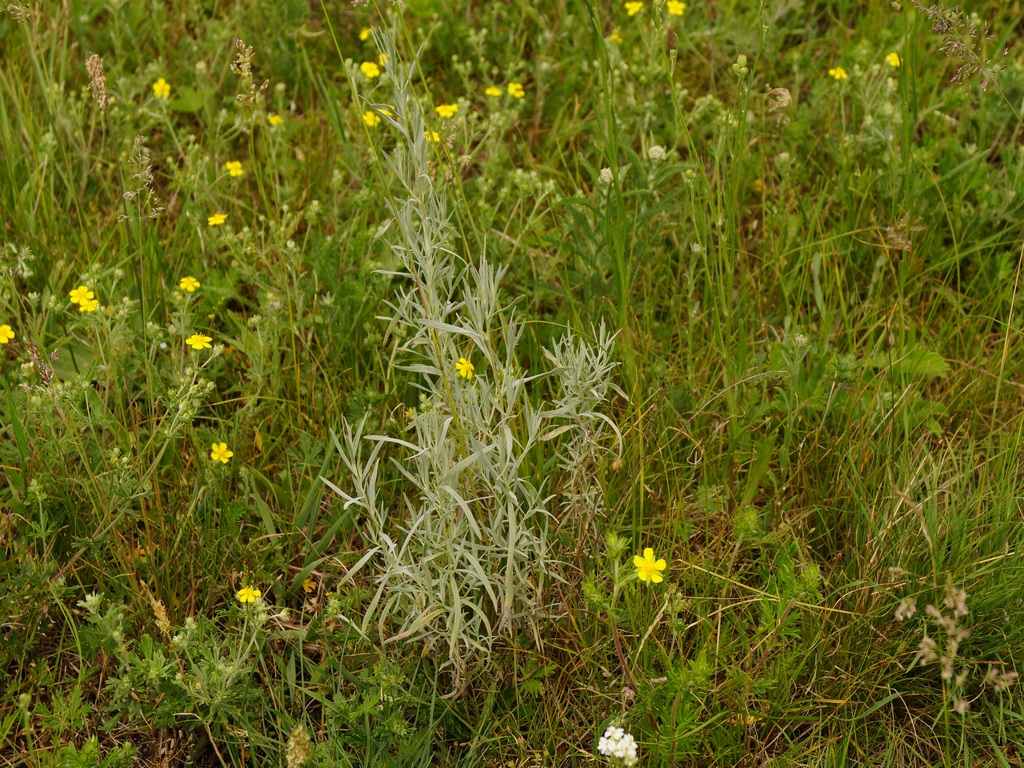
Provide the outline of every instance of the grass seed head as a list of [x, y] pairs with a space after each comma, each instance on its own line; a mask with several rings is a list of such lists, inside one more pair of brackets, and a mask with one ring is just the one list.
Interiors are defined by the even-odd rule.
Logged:
[[90, 80], [88, 87], [101, 111], [106, 109], [110, 102], [107, 91], [107, 86], [102, 57], [97, 54], [92, 54], [86, 62], [86, 67]]

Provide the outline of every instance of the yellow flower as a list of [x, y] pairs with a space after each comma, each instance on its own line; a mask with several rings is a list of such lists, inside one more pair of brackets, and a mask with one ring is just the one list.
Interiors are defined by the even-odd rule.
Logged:
[[274, 127], [279, 126], [283, 121], [283, 117], [273, 113], [268, 115], [267, 120], [270, 126]]
[[377, 64], [371, 61], [365, 61], [360, 66], [360, 71], [368, 78], [372, 79], [378, 77], [380, 74], [380, 70]]
[[468, 380], [472, 379], [474, 372], [474, 366], [469, 360], [461, 356], [456, 365], [456, 368], [460, 376]]
[[381, 118], [374, 111], [370, 110], [365, 112], [362, 116], [363, 121], [366, 126], [373, 128], [380, 124]]
[[614, 32], [609, 35], [609, 40], [614, 43], [619, 44], [623, 43], [623, 38], [618, 33]]
[[440, 118], [451, 118], [458, 112], [458, 104], [449, 104], [443, 103], [435, 106], [435, 111]]
[[228, 460], [233, 456], [233, 452], [229, 450], [226, 443], [222, 442], [212, 444], [212, 449], [209, 457], [214, 461], [219, 461], [224, 464], [228, 463]]
[[200, 284], [198, 280], [192, 276], [185, 276], [180, 280], [179, 285], [181, 289], [191, 293], [200, 287]]
[[69, 295], [70, 297], [70, 301], [74, 304], [81, 304], [82, 302], [94, 299], [94, 294], [88, 287], [83, 285], [71, 291]]
[[218, 226], [223, 224], [226, 220], [226, 215], [222, 213], [218, 212], [208, 218], [208, 226]]
[[438, 143], [441, 139], [440, 135], [437, 131], [429, 130], [425, 132], [425, 137], [429, 142]]
[[225, 168], [231, 177], [237, 177], [242, 175], [243, 173], [242, 165], [240, 161], [227, 161], [225, 164]]
[[236, 593], [236, 598], [243, 604], [250, 604], [254, 603], [256, 599], [262, 597], [261, 593], [257, 590], [251, 587], [244, 587]]
[[196, 333], [185, 340], [186, 344], [194, 349], [194, 350], [199, 351], [212, 348], [210, 343], [212, 338], [202, 334]]
[[163, 77], [162, 77], [152, 84], [152, 89], [155, 96], [160, 99], [168, 99], [170, 95], [170, 86]]
[[885, 58], [886, 62], [893, 67], [900, 67], [900, 59], [899, 55], [895, 52], [890, 52]]
[[79, 312], [84, 313], [95, 311], [99, 305], [99, 301], [92, 299], [83, 299], [79, 305]]
[[844, 80], [849, 78], [849, 77], [845, 69], [840, 66], [836, 67], [828, 70], [828, 75], [838, 81]]
[[684, 13], [686, 8], [686, 4], [677, 0], [667, 0], [666, 8], [669, 15], [678, 16], [682, 16]]
[[627, 14], [631, 17], [636, 15], [643, 9], [644, 3], [638, 0], [634, 2], [626, 2], [625, 7]]
[[370, 38], [371, 34], [371, 28], [365, 27], [360, 30], [359, 35], [359, 39], [364, 42]]
[[0, 345], [5, 345], [15, 338], [15, 334], [9, 324], [0, 325]]
[[302, 584], [302, 588], [307, 594], [311, 593], [315, 590], [317, 586], [317, 582], [311, 578], [306, 578]]
[[501, 89], [495, 86], [491, 86], [485, 89], [485, 95], [492, 97], [500, 97], [503, 93]]
[[524, 98], [525, 94], [522, 84], [515, 82], [510, 82], [507, 87], [508, 94], [515, 98], [520, 99]]
[[635, 556], [633, 561], [637, 571], [637, 576], [640, 580], [645, 582], [649, 580], [653, 583], [659, 583], [664, 581], [660, 571], [664, 571], [667, 565], [665, 559], [659, 559], [655, 560], [654, 553], [652, 548], [646, 548], [643, 552], [643, 557]]
[[388, 63], [389, 59], [387, 54], [381, 53], [378, 57], [378, 62], [380, 66], [384, 66]]

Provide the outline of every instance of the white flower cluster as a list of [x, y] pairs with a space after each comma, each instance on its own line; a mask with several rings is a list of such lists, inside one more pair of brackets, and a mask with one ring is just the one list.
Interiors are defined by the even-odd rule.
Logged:
[[622, 765], [627, 768], [631, 768], [638, 762], [637, 751], [637, 745], [632, 735], [625, 732], [623, 728], [611, 726], [607, 729], [604, 735], [600, 739], [598, 745], [598, 751], [603, 755], [612, 759], [613, 763]]

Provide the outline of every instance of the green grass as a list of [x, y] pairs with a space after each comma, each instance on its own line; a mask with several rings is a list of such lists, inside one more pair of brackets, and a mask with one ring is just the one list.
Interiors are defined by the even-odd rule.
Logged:
[[[1024, 61], [1016, 39], [1024, 17], [1013, 3], [972, 4], [980, 26], [943, 33], [912, 2], [690, 3], [680, 18], [653, 1], [631, 18], [622, 3], [474, 3], [421, 0], [398, 6], [284, 2], [141, 4], [74, 0], [0, 12], [0, 319], [16, 336], [0, 350], [0, 765], [284, 765], [292, 729], [303, 725], [313, 743], [308, 765], [585, 765], [599, 760], [596, 741], [613, 721], [636, 736], [642, 765], [1021, 765], [1024, 710], [1015, 682], [987, 679], [1021, 668], [1024, 638], [1024, 398], [1021, 303]], [[387, 439], [373, 483], [378, 513], [343, 499], [356, 482], [338, 449], [346, 423]], [[949, 616], [962, 588], [969, 611], [950, 679], [918, 655], [926, 631], [948, 656], [950, 634], [925, 613], [930, 604]], [[599, 347], [599, 323], [615, 333], [614, 368], [572, 394], [574, 358]], [[506, 272], [487, 318], [470, 317], [486, 286], [462, 279], [482, 258]], [[451, 268], [451, 291], [402, 260], [430, 231], [442, 234], [427, 256]], [[669, 562], [662, 584], [637, 583], [631, 558], [648, 546]], [[521, 375], [543, 374], [503, 411], [473, 416], [476, 399], [503, 395]], [[86, 89], [88, 55], [102, 55], [111, 103], [104, 111]], [[497, 512], [530, 505], [534, 490], [545, 503], [516, 539]], [[400, 440], [439, 448], [422, 476]], [[383, 43], [395, 56], [380, 79], [360, 73]], [[233, 71], [237, 38], [253, 47], [251, 78]], [[410, 537], [412, 554], [389, 561], [376, 546]], [[67, 298], [84, 284], [101, 306], [82, 313]], [[444, 623], [415, 607], [416, 592], [446, 608]], [[421, 310], [450, 326], [387, 323]], [[417, 354], [440, 362], [437, 375], [407, 369]], [[185, 337], [210, 335], [214, 350], [191, 351]], [[472, 381], [454, 373], [460, 355], [477, 365]], [[568, 329], [579, 346], [546, 357]], [[919, 609], [902, 623], [894, 618], [904, 597]], [[220, 441], [235, 453], [225, 464], [209, 458]], [[250, 606], [235, 598], [248, 585], [264, 595]], [[434, 114], [438, 103], [460, 104], [450, 120]], [[201, 282], [195, 294], [177, 287], [186, 274]], [[442, 141], [423, 140], [417, 113]], [[159, 99], [151, 86], [162, 76], [172, 93]], [[513, 463], [495, 458], [507, 434]], [[470, 303], [430, 314], [447, 298]], [[554, 421], [531, 433], [534, 412]]]

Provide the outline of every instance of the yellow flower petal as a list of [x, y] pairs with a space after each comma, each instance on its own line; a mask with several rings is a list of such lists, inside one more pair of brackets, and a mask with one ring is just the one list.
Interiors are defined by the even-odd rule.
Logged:
[[94, 294], [88, 287], [84, 285], [72, 290], [69, 294], [70, 300], [73, 304], [80, 304], [86, 301], [92, 300], [94, 298]]
[[210, 458], [215, 461], [219, 461], [226, 464], [233, 455], [233, 452], [229, 450], [226, 443], [222, 442], [212, 444], [211, 449]]
[[250, 604], [254, 603], [256, 599], [262, 597], [261, 593], [257, 590], [251, 587], [245, 587], [236, 592], [236, 597], [242, 604]]
[[474, 371], [474, 367], [471, 361], [461, 356], [456, 365], [456, 369], [460, 376], [467, 379], [467, 380], [472, 379]]
[[209, 342], [213, 339], [205, 335], [196, 333], [185, 340], [186, 345], [187, 345], [198, 351], [212, 348]]

